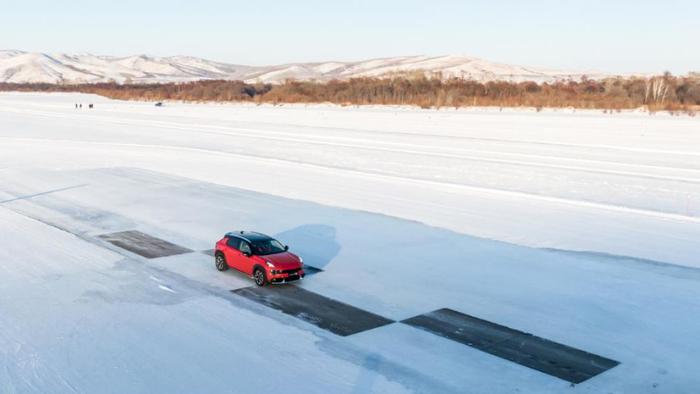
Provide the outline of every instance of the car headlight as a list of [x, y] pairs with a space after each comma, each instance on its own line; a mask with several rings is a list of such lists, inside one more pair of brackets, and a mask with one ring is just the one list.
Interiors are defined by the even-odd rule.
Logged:
[[272, 263], [268, 261], [266, 261], [267, 266], [273, 268], [276, 266]]

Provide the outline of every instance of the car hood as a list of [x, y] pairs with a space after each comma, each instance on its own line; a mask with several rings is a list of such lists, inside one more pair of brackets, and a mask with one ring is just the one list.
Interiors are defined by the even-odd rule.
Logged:
[[258, 256], [265, 261], [268, 261], [274, 264], [276, 269], [284, 269], [282, 270], [290, 269], [294, 269], [300, 266], [299, 258], [295, 255], [291, 253], [286, 252], [262, 256]]

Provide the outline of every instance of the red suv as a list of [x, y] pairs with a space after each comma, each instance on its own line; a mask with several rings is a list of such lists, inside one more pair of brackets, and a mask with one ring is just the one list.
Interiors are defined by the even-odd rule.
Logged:
[[225, 271], [229, 268], [234, 268], [252, 277], [258, 286], [263, 286], [268, 283], [284, 283], [299, 280], [305, 276], [302, 258], [288, 251], [288, 247], [272, 237], [256, 232], [239, 231], [228, 233], [216, 243], [215, 252], [215, 258], [216, 268], [220, 271]]

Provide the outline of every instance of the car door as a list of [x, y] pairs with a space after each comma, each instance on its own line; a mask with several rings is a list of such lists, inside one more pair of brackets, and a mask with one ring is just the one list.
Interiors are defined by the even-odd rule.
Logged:
[[226, 247], [224, 251], [225, 256], [229, 267], [236, 269], [240, 271], [247, 272], [244, 268], [244, 260], [245, 256], [243, 256], [239, 249], [240, 247], [240, 243], [244, 241], [236, 237], [229, 237], [226, 243]]
[[240, 270], [252, 276], [254, 261], [252, 257], [252, 251], [251, 246], [246, 240], [241, 240], [239, 250], [241, 261], [242, 269]]

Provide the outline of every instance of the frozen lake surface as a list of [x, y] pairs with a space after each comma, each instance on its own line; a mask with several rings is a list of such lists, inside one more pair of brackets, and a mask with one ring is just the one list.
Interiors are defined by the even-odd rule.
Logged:
[[[470, 392], [482, 393], [657, 392], [692, 393], [699, 384], [700, 314], [700, 119], [635, 113], [551, 112], [295, 106], [212, 105], [168, 103], [160, 109], [149, 103], [111, 101], [91, 95], [2, 94], [0, 101], [0, 392], [266, 392], [283, 386], [292, 392]], [[314, 303], [339, 302], [378, 322], [337, 336], [326, 322], [276, 309], [237, 294], [254, 283], [239, 273], [218, 273], [208, 252], [227, 230], [254, 229], [278, 237], [320, 272], [298, 284]], [[621, 363], [573, 387], [562, 379], [400, 322], [446, 308]], [[104, 235], [134, 230], [170, 243], [176, 252], [145, 257], [109, 243]], [[74, 110], [75, 102], [95, 103], [95, 110]]]

